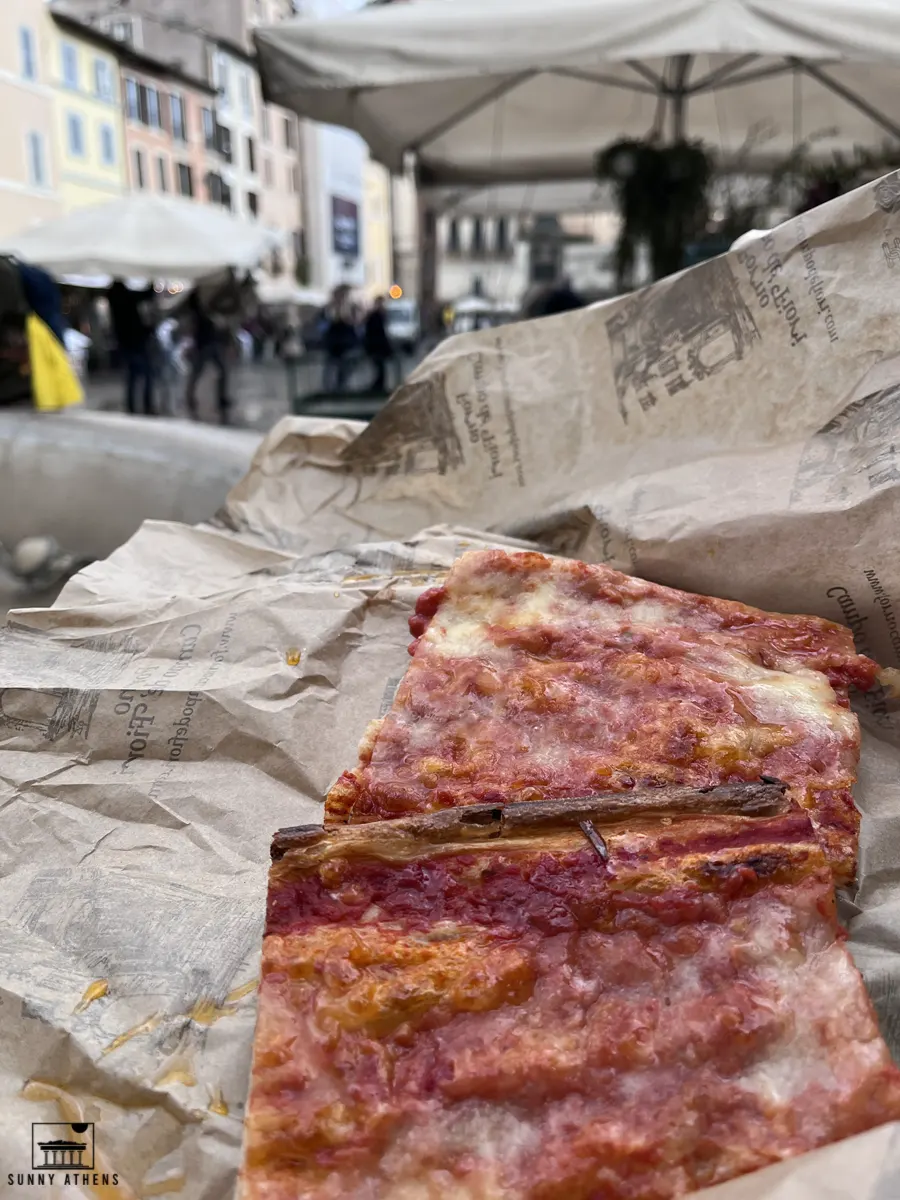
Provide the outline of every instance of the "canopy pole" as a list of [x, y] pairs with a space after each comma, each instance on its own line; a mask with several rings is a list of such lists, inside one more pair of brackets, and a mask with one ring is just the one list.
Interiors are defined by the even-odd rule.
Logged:
[[672, 104], [672, 135], [673, 143], [683, 142], [685, 138], [687, 98], [688, 94], [687, 83], [693, 57], [689, 55], [678, 55], [672, 61], [671, 82], [668, 88]]
[[437, 223], [438, 215], [432, 200], [418, 182], [417, 186], [419, 251], [419, 294], [418, 298], [423, 332], [432, 333], [436, 315], [437, 295]]
[[875, 123], [879, 125], [896, 138], [900, 139], [900, 126], [852, 90], [832, 78], [816, 65], [804, 59], [795, 58], [791, 60], [812, 78], [856, 108]]

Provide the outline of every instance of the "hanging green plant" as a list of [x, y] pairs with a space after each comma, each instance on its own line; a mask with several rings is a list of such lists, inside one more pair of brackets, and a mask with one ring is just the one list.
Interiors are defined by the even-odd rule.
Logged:
[[683, 141], [667, 146], [648, 141], [621, 139], [598, 153], [595, 166], [598, 178], [614, 185], [622, 226], [616, 249], [617, 284], [623, 291], [632, 281], [638, 244], [643, 241], [648, 243], [654, 280], [682, 269], [686, 246], [695, 232], [705, 222], [707, 189], [712, 173], [712, 159], [700, 142]]

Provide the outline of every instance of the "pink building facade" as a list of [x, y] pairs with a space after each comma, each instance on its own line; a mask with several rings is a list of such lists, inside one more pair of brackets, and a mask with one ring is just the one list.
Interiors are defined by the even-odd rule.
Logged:
[[215, 94], [209, 84], [135, 52], [120, 51], [128, 178], [131, 190], [178, 195], [202, 203], [210, 201], [207, 180], [220, 160], [209, 134], [210, 116], [214, 109]]

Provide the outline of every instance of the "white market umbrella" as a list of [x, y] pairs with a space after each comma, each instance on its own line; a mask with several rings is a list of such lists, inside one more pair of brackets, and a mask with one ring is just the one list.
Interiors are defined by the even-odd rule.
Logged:
[[324, 307], [328, 300], [326, 293], [312, 288], [302, 286], [287, 277], [261, 279], [256, 286], [257, 297], [262, 303], [274, 305], [291, 304], [299, 306]]
[[644, 138], [654, 129], [668, 139], [686, 134], [732, 156], [754, 135], [757, 164], [781, 160], [802, 140], [816, 134], [816, 155], [900, 141], [900, 114], [894, 119], [900, 74], [900, 0], [555, 0], [411, 0], [327, 20], [295, 19], [255, 31], [266, 98], [306, 117], [351, 128], [363, 136], [377, 159], [398, 172], [408, 152], [415, 152], [425, 187], [590, 178], [596, 151], [620, 137]]
[[62, 217], [42, 223], [0, 244], [0, 251], [41, 266], [57, 275], [169, 278], [193, 281], [228, 267], [249, 269], [278, 244], [277, 238], [261, 226], [236, 218], [222, 208], [173, 197], [137, 192], [103, 205], [75, 209]]

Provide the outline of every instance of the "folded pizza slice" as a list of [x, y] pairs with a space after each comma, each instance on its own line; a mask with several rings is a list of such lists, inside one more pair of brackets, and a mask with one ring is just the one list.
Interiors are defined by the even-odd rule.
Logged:
[[609, 806], [589, 800], [477, 806], [387, 822], [283, 831], [274, 841], [242, 1181], [245, 1200], [668, 1200], [900, 1117], [900, 1081], [835, 918], [831, 874], [806, 814], [772, 785], [733, 784], [706, 792], [637, 790]]
[[851, 796], [859, 750], [859, 726], [848, 702], [849, 687], [868, 689], [876, 683], [877, 664], [855, 652], [849, 629], [817, 617], [784, 615], [649, 583], [608, 568], [526, 552], [478, 551], [460, 557], [442, 586], [424, 593], [411, 620], [413, 658], [387, 716], [371, 725], [361, 747], [359, 767], [342, 775], [326, 798], [326, 822], [379, 820], [473, 803], [534, 800], [678, 784], [705, 786], [769, 776], [787, 781], [797, 802], [808, 811], [839, 882], [854, 875], [859, 817]]

